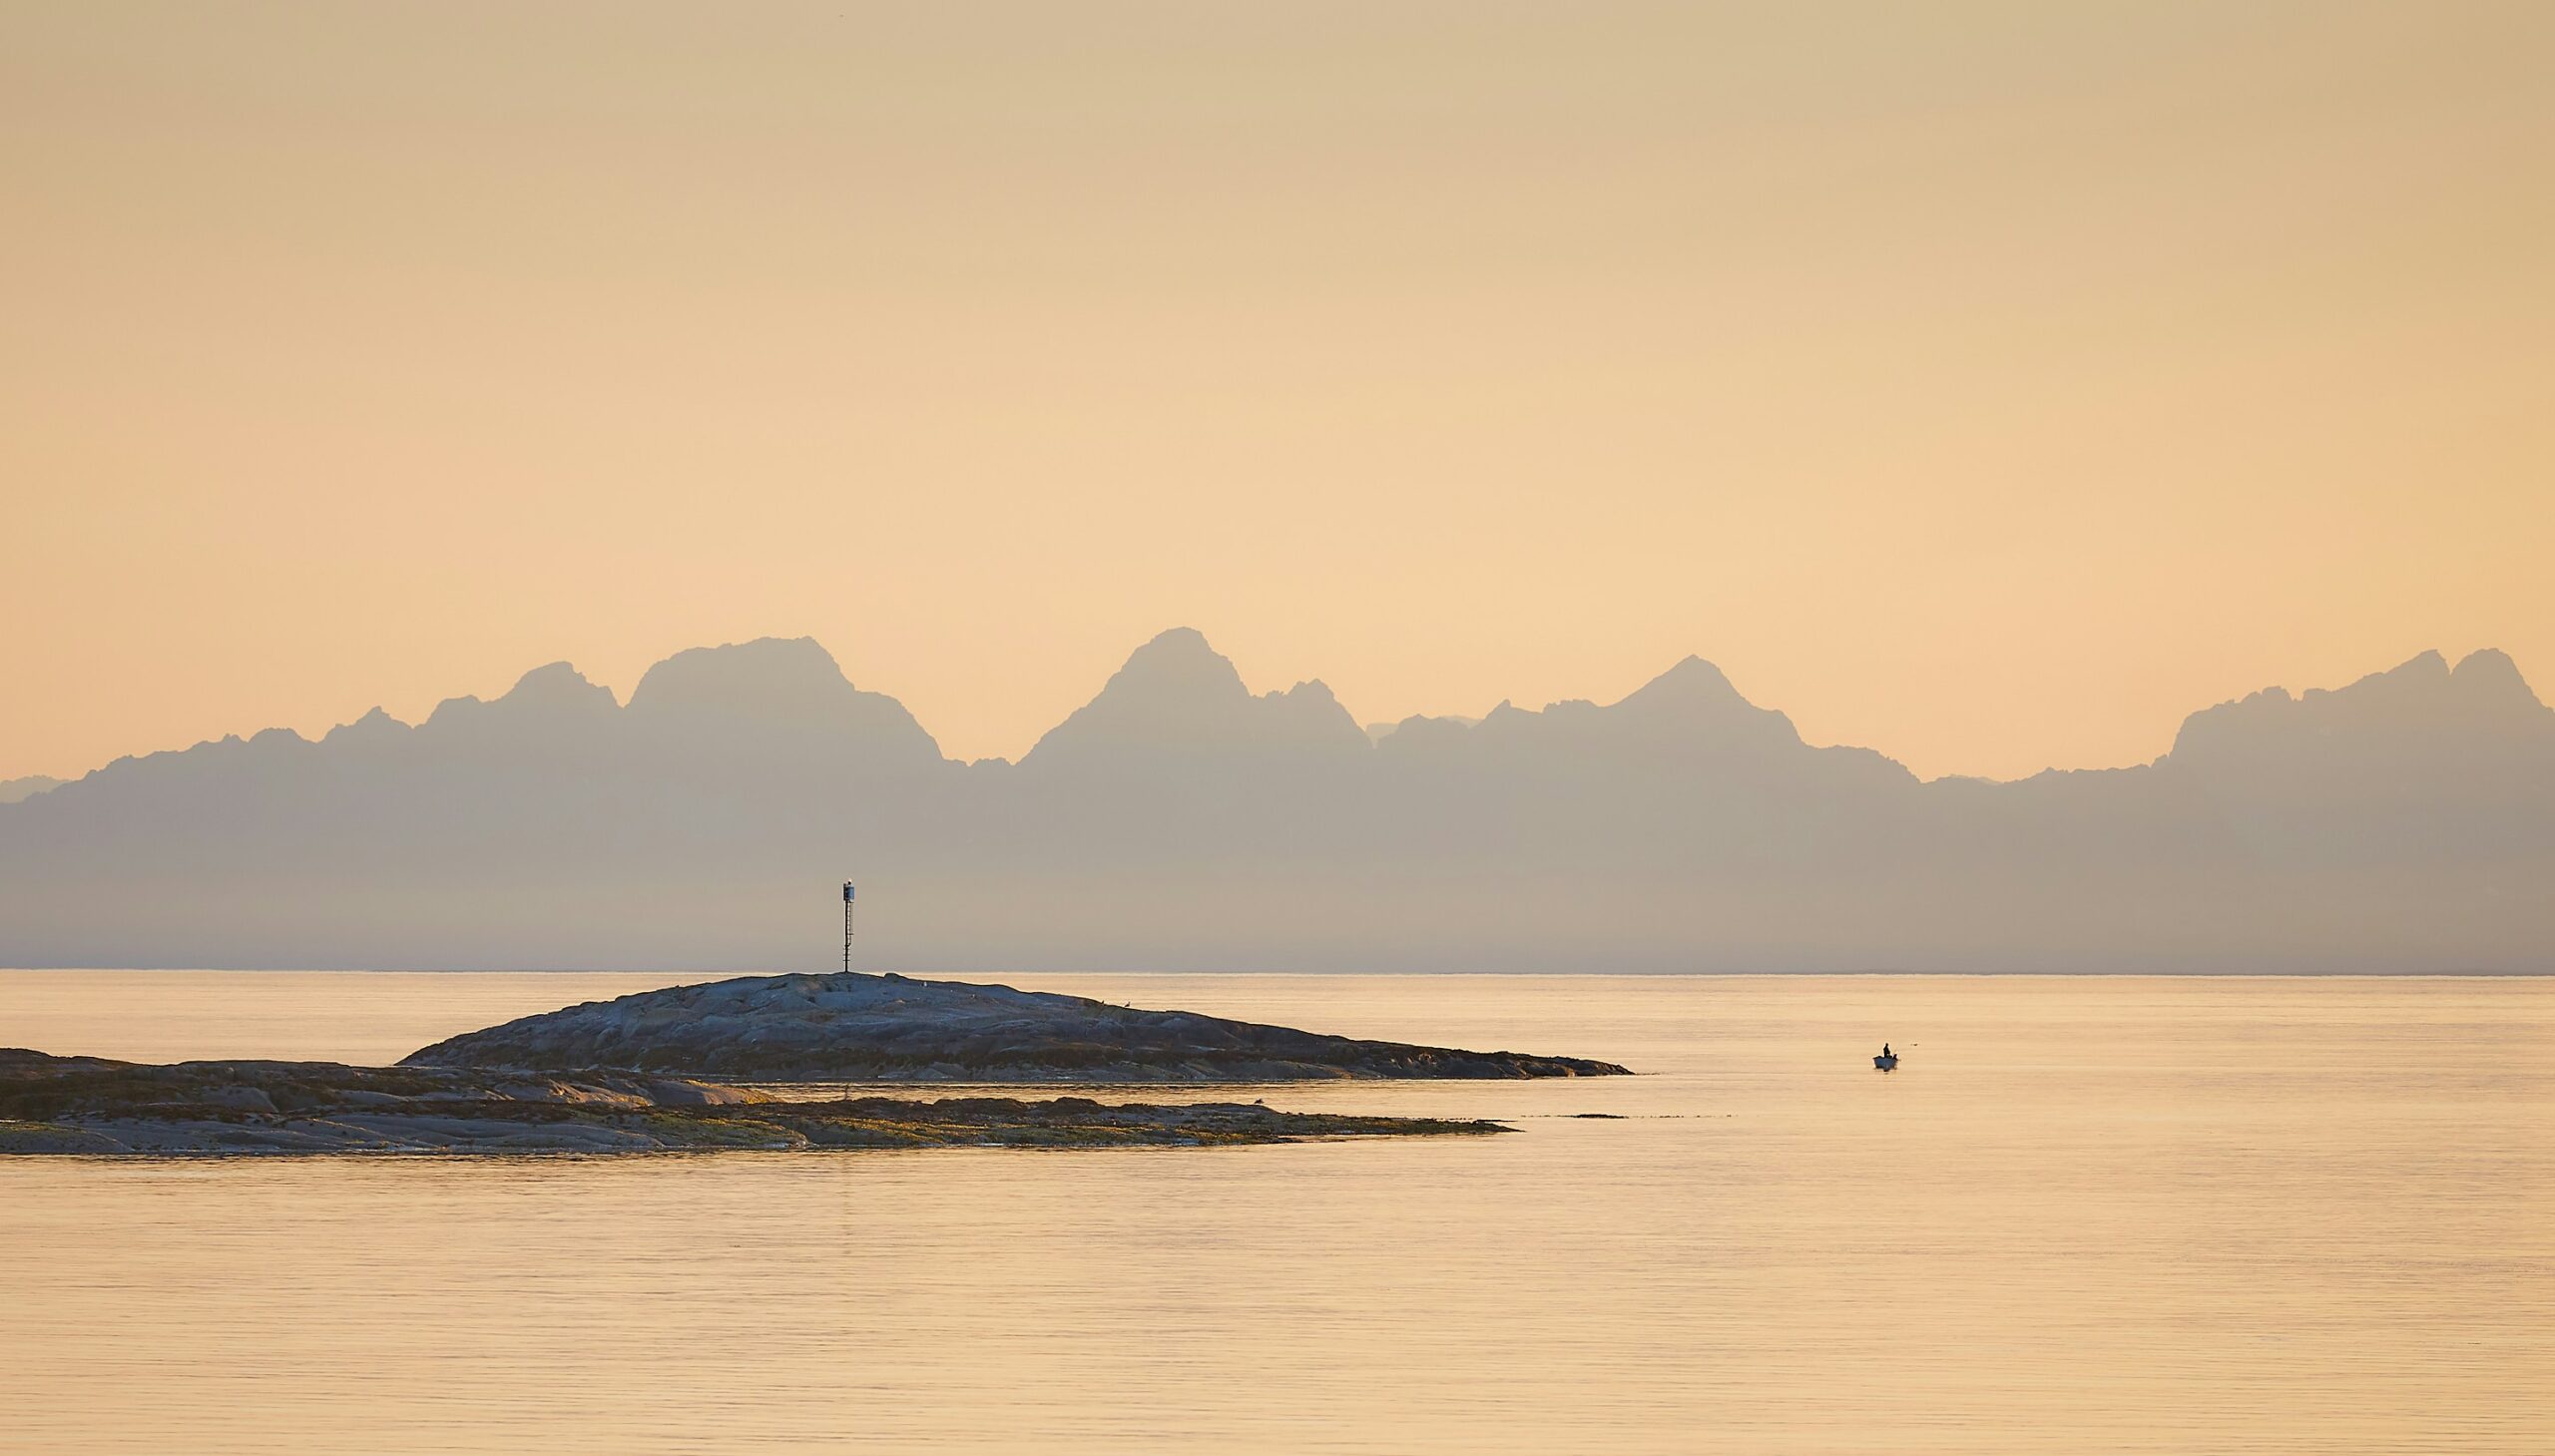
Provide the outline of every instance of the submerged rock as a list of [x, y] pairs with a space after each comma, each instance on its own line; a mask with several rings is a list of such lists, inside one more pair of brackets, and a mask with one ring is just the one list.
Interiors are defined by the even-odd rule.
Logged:
[[1586, 1059], [1452, 1049], [1338, 1037], [1186, 1012], [1139, 1010], [1081, 997], [991, 985], [852, 973], [754, 977], [651, 991], [541, 1014], [452, 1038], [409, 1055], [400, 1066], [561, 1070], [603, 1068], [747, 1081], [1244, 1083], [1350, 1078], [1508, 1079], [1626, 1074], [1621, 1066]]
[[1203, 1146], [1377, 1135], [1479, 1134], [1508, 1131], [1497, 1123], [1278, 1112], [1260, 1105], [1107, 1105], [1079, 1097], [1030, 1102], [1011, 1098], [787, 1100], [763, 1091], [657, 1076], [595, 1073], [547, 1079], [455, 1069], [363, 1068], [330, 1063], [201, 1062], [154, 1066], [0, 1048], [0, 1154], [572, 1153], [594, 1155], [680, 1151], [971, 1147]]

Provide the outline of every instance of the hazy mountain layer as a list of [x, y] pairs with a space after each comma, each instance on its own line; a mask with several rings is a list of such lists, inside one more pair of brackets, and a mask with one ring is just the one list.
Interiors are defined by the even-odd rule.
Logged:
[[453, 699], [413, 728], [376, 712], [313, 742], [281, 729], [124, 761], [0, 809], [0, 961], [22, 965], [822, 968], [836, 957], [839, 880], [862, 884], [862, 965], [903, 969], [1940, 970], [2555, 970], [2555, 719], [2502, 654], [2420, 658], [2335, 691], [2266, 692], [2192, 716], [2164, 756], [2143, 767], [1926, 783], [1869, 749], [1805, 745], [1785, 716], [1749, 704], [1712, 665], [1691, 658], [1617, 705], [1500, 706], [1478, 722], [1422, 718], [1370, 734], [1317, 683], [1257, 697], [1202, 637], [1184, 629], [1158, 637], [1019, 762], [953, 763], [894, 699], [854, 689], [815, 643], [768, 641], [682, 653], [651, 670], [625, 706], [563, 664], [536, 670], [499, 700]]
[[47, 791], [59, 785], [61, 780], [43, 775], [32, 775], [24, 777], [0, 780], [0, 804], [12, 803]]

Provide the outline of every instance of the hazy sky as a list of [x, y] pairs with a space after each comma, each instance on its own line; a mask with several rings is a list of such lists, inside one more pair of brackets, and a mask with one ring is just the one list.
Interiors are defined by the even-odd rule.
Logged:
[[2429, 649], [2508, 648], [2545, 694], [2555, 679], [2555, 6], [2423, 4], [134, 4], [0, 2], [1, 276], [0, 774], [78, 772], [114, 756], [281, 723], [314, 731], [380, 703], [404, 718], [564, 656], [625, 693], [648, 663], [683, 647], [770, 634], [820, 637], [860, 685], [900, 696], [955, 755], [1018, 754], [1159, 629], [1197, 625], [1263, 690], [1319, 675], [1362, 720], [1621, 694], [1693, 651], [1817, 739], [1874, 745], [1928, 774], [2130, 762], [2161, 752], [2184, 712], [2270, 684], [2331, 685]]

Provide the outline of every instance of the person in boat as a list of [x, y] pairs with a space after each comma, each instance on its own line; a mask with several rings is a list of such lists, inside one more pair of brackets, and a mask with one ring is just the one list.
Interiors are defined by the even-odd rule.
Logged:
[[1894, 1056], [1889, 1044], [1885, 1042], [1881, 1056], [1885, 1058]]

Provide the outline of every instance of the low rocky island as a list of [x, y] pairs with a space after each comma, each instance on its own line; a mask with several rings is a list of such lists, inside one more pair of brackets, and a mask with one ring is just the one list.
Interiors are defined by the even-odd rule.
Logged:
[[1034, 1101], [994, 1097], [917, 1100], [867, 1096], [817, 1101], [682, 1078], [604, 1073], [549, 1076], [423, 1068], [363, 1068], [330, 1063], [231, 1061], [149, 1065], [0, 1048], [0, 1154], [58, 1154], [646, 1153], [712, 1150], [789, 1151], [939, 1147], [1067, 1148], [1265, 1144], [1343, 1137], [1482, 1134], [1509, 1131], [1497, 1123], [1281, 1112], [1255, 1104], [1107, 1105], [1076, 1096]]
[[653, 991], [530, 1017], [428, 1046], [391, 1068], [249, 1060], [152, 1065], [0, 1049], [0, 1154], [391, 1153], [642, 1153], [723, 1149], [801, 1150], [955, 1146], [1048, 1148], [1260, 1144], [1346, 1137], [1477, 1134], [1509, 1131], [1493, 1122], [1283, 1112], [1258, 1103], [1105, 1104], [1086, 1098], [815, 1096], [808, 1083], [1263, 1083], [1345, 1078], [1518, 1078], [1622, 1075], [1611, 1063], [1351, 1039], [1183, 1012], [1139, 1010], [1084, 998], [988, 985], [848, 973], [755, 977]]
[[1073, 995], [1021, 991], [1006, 986], [847, 972], [752, 977], [651, 991], [524, 1018], [442, 1041], [404, 1058], [402, 1067], [561, 1070], [593, 1069], [754, 1082], [1249, 1083], [1360, 1078], [1507, 1079], [1625, 1075], [1623, 1066], [1578, 1058], [1473, 1051], [1340, 1037], [1185, 1012], [1141, 1010]]

